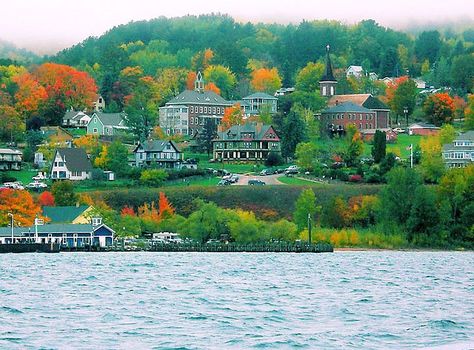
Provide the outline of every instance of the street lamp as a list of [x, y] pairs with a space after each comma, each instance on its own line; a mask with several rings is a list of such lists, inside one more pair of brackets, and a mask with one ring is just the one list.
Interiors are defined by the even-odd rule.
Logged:
[[11, 213], [7, 213], [8, 217], [10, 217], [11, 221], [11, 242], [13, 245], [14, 241], [14, 227], [13, 229], [14, 221], [13, 214]]
[[408, 107], [405, 106], [403, 110], [405, 116], [406, 122], [406, 126], [408, 129]]

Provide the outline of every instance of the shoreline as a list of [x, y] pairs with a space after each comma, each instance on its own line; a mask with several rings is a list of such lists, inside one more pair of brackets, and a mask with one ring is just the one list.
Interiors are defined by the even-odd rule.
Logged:
[[378, 248], [356, 247], [335, 247], [333, 252], [378, 252], [376, 251], [385, 252], [397, 251], [400, 252], [474, 252], [474, 249], [458, 249], [452, 248], [454, 249], [428, 248], [395, 248], [389, 249], [391, 248]]

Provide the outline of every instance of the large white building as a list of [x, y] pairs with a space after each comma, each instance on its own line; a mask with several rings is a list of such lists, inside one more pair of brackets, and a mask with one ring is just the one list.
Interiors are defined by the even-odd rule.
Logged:
[[92, 166], [90, 161], [84, 149], [80, 148], [60, 148], [56, 150], [51, 166], [50, 173], [50, 178], [54, 180], [85, 180], [91, 178]]

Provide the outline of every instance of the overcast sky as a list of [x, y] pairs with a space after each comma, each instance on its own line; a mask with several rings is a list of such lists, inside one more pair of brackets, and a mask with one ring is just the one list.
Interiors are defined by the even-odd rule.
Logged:
[[363, 19], [371, 18], [386, 26], [398, 28], [415, 22], [422, 24], [428, 22], [453, 21], [460, 18], [474, 21], [474, 0], [203, 0], [76, 0], [12, 0], [2, 2], [0, 14], [0, 39], [12, 42], [18, 46], [27, 48], [41, 53], [53, 51], [75, 44], [92, 35], [98, 36], [115, 25], [127, 23], [133, 20], [149, 19], [161, 16], [174, 17], [188, 14], [225, 13], [240, 21], [289, 23], [315, 19], [334, 19], [349, 23], [353, 23]]

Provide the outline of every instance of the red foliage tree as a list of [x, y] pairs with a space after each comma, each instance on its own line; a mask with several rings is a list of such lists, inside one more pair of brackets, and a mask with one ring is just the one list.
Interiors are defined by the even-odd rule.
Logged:
[[29, 226], [33, 225], [35, 217], [41, 213], [41, 209], [39, 205], [34, 202], [32, 197], [29, 191], [8, 189], [0, 189], [0, 225], [5, 226], [10, 223], [10, 219], [7, 214], [9, 213], [13, 214], [14, 224], [16, 226]]
[[122, 217], [127, 216], [136, 216], [136, 214], [133, 208], [126, 206], [124, 207], [123, 207], [121, 211], [121, 215]]
[[46, 206], [54, 206], [55, 204], [54, 197], [51, 192], [47, 191], [45, 191], [38, 196], [38, 202], [41, 207]]
[[173, 215], [175, 212], [175, 210], [164, 193], [160, 191], [159, 198], [159, 214], [161, 219], [163, 219]]

